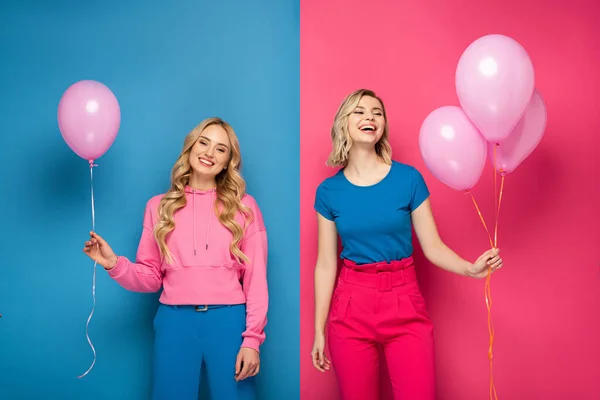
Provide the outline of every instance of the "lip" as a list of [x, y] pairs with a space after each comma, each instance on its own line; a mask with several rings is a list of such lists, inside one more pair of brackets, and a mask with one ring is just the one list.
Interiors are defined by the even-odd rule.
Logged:
[[[367, 124], [360, 125], [358, 128], [361, 132], [368, 133], [373, 133], [377, 132], [377, 127], [376, 125], [371, 123], [367, 123]], [[369, 127], [373, 129], [371, 130], [362, 130], [367, 127]]]
[[198, 160], [200, 164], [207, 167], [211, 167], [215, 165], [215, 162], [207, 158], [203, 157], [198, 157]]

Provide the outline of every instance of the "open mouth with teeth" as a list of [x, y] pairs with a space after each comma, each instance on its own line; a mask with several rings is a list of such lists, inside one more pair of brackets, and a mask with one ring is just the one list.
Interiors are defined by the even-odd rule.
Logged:
[[200, 164], [211, 167], [214, 166], [214, 162], [211, 161], [205, 158], [199, 157], [198, 158]]
[[376, 127], [373, 125], [365, 125], [365, 126], [358, 128], [363, 132], [371, 133], [376, 131]]

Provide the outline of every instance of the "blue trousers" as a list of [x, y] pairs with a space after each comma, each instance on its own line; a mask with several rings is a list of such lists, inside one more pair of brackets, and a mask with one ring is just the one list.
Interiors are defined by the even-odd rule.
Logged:
[[160, 304], [154, 322], [155, 333], [152, 400], [198, 400], [202, 369], [206, 367], [206, 372], [211, 400], [255, 400], [254, 376], [238, 382], [235, 379], [235, 363], [242, 341], [242, 334], [246, 327], [246, 305], [202, 306], [171, 306]]

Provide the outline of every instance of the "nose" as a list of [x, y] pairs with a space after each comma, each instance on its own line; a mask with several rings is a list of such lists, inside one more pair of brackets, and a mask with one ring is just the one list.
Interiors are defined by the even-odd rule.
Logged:
[[369, 114], [371, 113], [365, 115], [365, 119], [369, 120], [373, 120], [374, 118], [373, 114]]
[[206, 155], [211, 158], [213, 157], [214, 149], [212, 147], [208, 147], [206, 151]]

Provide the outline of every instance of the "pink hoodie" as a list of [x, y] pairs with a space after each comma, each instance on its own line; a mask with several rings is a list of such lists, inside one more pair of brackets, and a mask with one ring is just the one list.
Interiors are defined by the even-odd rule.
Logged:
[[[261, 212], [253, 197], [246, 194], [241, 201], [252, 210], [253, 217], [240, 244], [241, 249], [250, 261], [247, 266], [234, 260], [229, 248], [232, 238], [231, 232], [219, 222], [214, 209], [216, 190], [203, 191], [185, 187], [187, 205], [174, 214], [175, 228], [168, 236], [166, 242], [172, 254], [172, 263], [162, 260], [154, 235], [153, 229], [158, 220], [158, 206], [163, 195], [156, 196], [147, 201], [141, 237], [135, 263], [120, 255], [116, 265], [108, 274], [127, 290], [138, 292], [156, 292], [163, 288], [160, 303], [171, 305], [193, 305], [246, 304], [246, 329], [243, 335], [242, 347], [249, 347], [258, 351], [265, 338], [264, 328], [267, 322], [268, 292], [266, 273], [267, 251], [267, 237]], [[235, 219], [243, 226], [243, 217], [239, 212]]]

